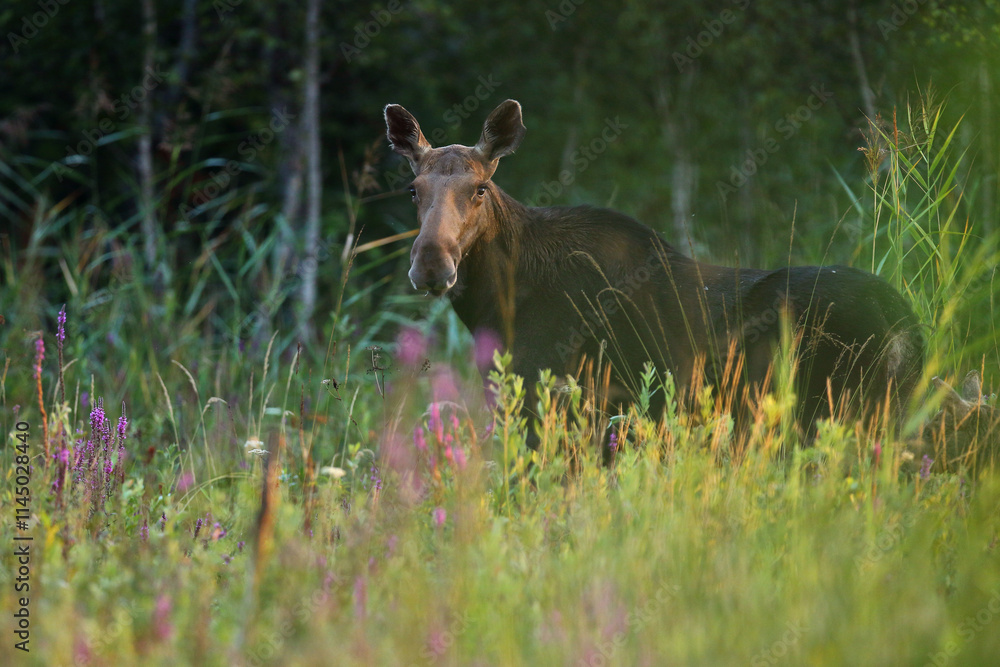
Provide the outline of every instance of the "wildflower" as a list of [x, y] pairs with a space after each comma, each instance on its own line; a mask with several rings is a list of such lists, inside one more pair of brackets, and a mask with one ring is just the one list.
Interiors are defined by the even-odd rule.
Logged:
[[187, 491], [192, 485], [194, 481], [193, 473], [189, 472], [185, 472], [180, 478], [177, 483], [176, 488], [178, 492], [183, 493]]
[[410, 327], [402, 329], [397, 339], [398, 353], [401, 362], [406, 365], [413, 366], [422, 361], [426, 354], [427, 344], [426, 340], [419, 330]]
[[433, 519], [436, 527], [441, 528], [444, 524], [446, 520], [447, 516], [446, 510], [441, 507], [436, 507], [433, 511]]
[[414, 444], [416, 448], [420, 451], [426, 451], [427, 447], [422, 426], [418, 425], [414, 431]]
[[56, 336], [60, 350], [61, 350], [66, 337], [65, 333], [66, 315], [66, 308], [64, 304], [57, 317], [57, 332]]
[[366, 581], [361, 577], [357, 577], [355, 581], [353, 595], [354, 608], [355, 618], [361, 618], [366, 616], [367, 588]]
[[218, 540], [222, 538], [227, 534], [227, 530], [219, 523], [215, 522], [213, 526], [212, 537], [213, 540]]
[[382, 480], [379, 473], [380, 472], [378, 466], [372, 465], [370, 473], [370, 482], [372, 483], [372, 487], [375, 492], [380, 491], [382, 487]]
[[497, 332], [489, 329], [481, 329], [476, 332], [474, 339], [474, 360], [477, 367], [481, 372], [485, 369], [489, 369], [493, 367], [493, 360], [495, 351], [502, 349], [502, 343], [500, 337]]
[[925, 480], [929, 478], [930, 472], [931, 467], [933, 463], [933, 459], [925, 454], [922, 458], [922, 464], [919, 472], [919, 476], [921, 480]]
[[467, 459], [464, 451], [462, 447], [458, 446], [453, 449], [454, 461], [459, 470], [463, 470], [467, 463]]
[[35, 342], [36, 357], [35, 355], [34, 377], [40, 380], [42, 369], [42, 364], [45, 354], [44, 342], [41, 336]]
[[610, 434], [608, 446], [612, 454], [616, 453], [618, 446], [618, 439], [616, 431], [612, 430], [611, 434]]
[[346, 475], [346, 471], [342, 468], [329, 466], [326, 466], [320, 469], [321, 474], [327, 475], [335, 479], [340, 479]]
[[195, 528], [194, 533], [194, 537], [196, 540], [203, 524], [203, 520], [204, 519], [201, 518], [197, 519]]
[[238, 551], [241, 553], [245, 545], [245, 541], [240, 540], [242, 541], [238, 541], [237, 546]]
[[428, 431], [434, 433], [437, 437], [439, 441], [443, 438], [443, 425], [441, 422], [439, 403], [435, 402], [430, 404], [430, 416], [428, 420]]
[[143, 542], [148, 541], [148, 525], [146, 520], [144, 519], [142, 525], [140, 529], [140, 538]]
[[153, 616], [153, 628], [155, 637], [160, 641], [167, 640], [172, 633], [172, 627], [169, 622], [169, 618], [171, 613], [171, 601], [169, 596], [161, 594], [156, 601]]
[[117, 428], [117, 432], [119, 440], [119, 443], [124, 443], [126, 439], [126, 435], [128, 423], [129, 423], [126, 414], [126, 407], [123, 401], [122, 408], [122, 413], [118, 421]]

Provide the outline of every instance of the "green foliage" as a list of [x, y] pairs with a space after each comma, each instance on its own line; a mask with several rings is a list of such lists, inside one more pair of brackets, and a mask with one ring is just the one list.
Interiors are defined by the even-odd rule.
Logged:
[[[286, 199], [302, 148], [296, 121], [264, 142], [277, 110], [299, 115], [303, 70], [302, 5], [156, 1], [155, 76], [147, 119], [130, 96], [143, 79], [142, 3], [65, 3], [25, 45], [4, 40], [4, 76], [14, 94], [0, 96], [0, 422], [5, 438], [0, 514], [15, 515], [16, 422], [31, 424], [32, 660], [37, 664], [868, 664], [992, 664], [997, 654], [999, 490], [995, 469], [908, 475], [908, 440], [849, 421], [824, 422], [806, 443], [792, 425], [793, 341], [786, 335], [775, 383], [743, 433], [708, 386], [691, 412], [680, 408], [673, 376], [646, 367], [637, 405], [609, 416], [574, 378], [515, 376], [509, 355], [494, 358], [495, 407], [484, 410], [467, 334], [446, 302], [412, 294], [405, 280], [406, 243], [379, 240], [412, 230], [414, 212], [398, 193], [411, 175], [385, 147], [380, 110], [387, 101], [405, 103], [443, 143], [475, 141], [487, 111], [508, 96], [522, 101], [530, 134], [496, 178], [520, 200], [606, 204], [635, 215], [686, 249], [689, 234], [701, 258], [746, 266], [849, 261], [877, 271], [906, 293], [926, 325], [930, 355], [923, 383], [978, 367], [997, 386], [998, 173], [996, 1], [966, 7], [942, 2], [858, 1], [853, 24], [842, 3], [730, 2], [528, 3], [335, 3], [324, 8], [321, 50], [324, 194], [315, 338], [307, 341], [294, 327], [302, 273], [298, 218]], [[110, 486], [94, 467], [80, 480], [55, 457], [65, 450], [73, 462], [94, 435], [88, 416], [99, 396], [114, 417], [127, 404], [127, 434], [121, 481]], [[154, 146], [155, 261], [147, 262], [135, 156], [144, 135]], [[21, 34], [40, 4], [16, 2], [0, 9], [0, 34]], [[537, 451], [526, 448], [525, 383], [537, 383]], [[859, 67], [866, 71], [877, 109], [863, 154], [857, 128], [868, 125]], [[2, 608], [18, 608], [9, 553], [0, 575]], [[415, 331], [425, 345], [417, 359], [402, 359], [397, 333]], [[50, 334], [62, 303], [70, 315], [62, 359]], [[941, 398], [920, 390], [914, 425], [934, 412]], [[47, 348], [38, 381], [32, 373], [39, 336]], [[649, 414], [658, 391], [667, 399], [664, 415]], [[18, 528], [6, 520], [0, 538], [11, 545]], [[615, 118], [623, 130], [610, 141], [601, 134]], [[41, 406], [47, 408], [48, 442], [43, 443]]]

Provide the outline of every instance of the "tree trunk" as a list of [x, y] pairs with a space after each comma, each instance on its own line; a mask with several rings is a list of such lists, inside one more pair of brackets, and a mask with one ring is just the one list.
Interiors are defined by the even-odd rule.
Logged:
[[[158, 228], [154, 202], [153, 179], [152, 132], [151, 93], [144, 96], [140, 103], [139, 124], [143, 128], [138, 143], [138, 166], [140, 185], [141, 228], [144, 240], [144, 256], [148, 270], [156, 272], [156, 284], [161, 287], [164, 276], [160, 273], [161, 267], [157, 266], [158, 242]], [[145, 48], [143, 67], [140, 79], [154, 68], [156, 33], [156, 14], [153, 0], [142, 0]]]
[[855, 0], [851, 0], [848, 9], [848, 21], [849, 25], [848, 34], [849, 44], [856, 75], [858, 79], [864, 112], [869, 119], [874, 120], [876, 116], [875, 96], [868, 79], [859, 37], [857, 25], [857, 13]]
[[306, 170], [307, 204], [303, 260], [300, 267], [301, 287], [301, 302], [298, 325], [300, 337], [306, 341], [311, 340], [313, 334], [312, 317], [316, 304], [317, 260], [320, 233], [321, 197], [322, 179], [320, 158], [319, 79], [319, 17], [321, 0], [308, 0], [306, 16], [306, 40], [303, 127], [306, 150]]

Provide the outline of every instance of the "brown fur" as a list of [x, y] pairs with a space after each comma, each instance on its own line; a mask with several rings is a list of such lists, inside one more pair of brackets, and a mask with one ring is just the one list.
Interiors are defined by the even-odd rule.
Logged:
[[[515, 151], [524, 133], [520, 104], [509, 99], [490, 114], [476, 147], [453, 146], [431, 149], [413, 116], [397, 105], [386, 106], [387, 134], [394, 149], [409, 160], [416, 176], [412, 186], [421, 230], [412, 248], [409, 277], [415, 288], [436, 295], [447, 294], [461, 320], [475, 334], [494, 331], [513, 356], [513, 371], [525, 377], [528, 389], [527, 410], [534, 408], [534, 384], [540, 369], [550, 368], [559, 374], [576, 374], [587, 362], [611, 365], [607, 396], [635, 395], [644, 363], [651, 360], [659, 371], [672, 373], [680, 388], [704, 382], [743, 400], [767, 389], [771, 379], [773, 353], [781, 338], [783, 318], [796, 331], [798, 416], [807, 429], [817, 417], [840, 413], [843, 408], [871, 410], [890, 396], [896, 411], [908, 399], [922, 368], [923, 342], [916, 319], [905, 300], [880, 278], [848, 267], [793, 267], [774, 270], [736, 269], [697, 262], [679, 253], [653, 230], [618, 212], [588, 207], [527, 208], [506, 194], [491, 179], [500, 158]], [[652, 408], [662, 410], [662, 392]]]

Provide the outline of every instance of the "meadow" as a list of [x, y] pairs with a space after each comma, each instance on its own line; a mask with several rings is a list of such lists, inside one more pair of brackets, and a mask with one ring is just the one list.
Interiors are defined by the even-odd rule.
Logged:
[[[1000, 384], [997, 338], [1000, 243], [964, 206], [963, 192], [974, 185], [955, 127], [942, 126], [939, 107], [929, 103], [869, 131], [867, 181], [830, 180], [852, 196], [843, 218], [858, 226], [852, 264], [882, 274], [907, 296], [927, 328], [928, 356], [916, 403], [902, 435], [876, 424], [823, 422], [815, 439], [805, 441], [789, 416], [793, 398], [780, 389], [760, 405], [750, 433], [733, 433], [731, 420], [706, 390], [698, 410], [683, 410], [670, 400], [665, 415], [648, 414], [643, 400], [621, 415], [600, 415], [580, 386], [558, 389], [553, 378], [513, 378], [496, 357], [496, 407], [486, 405], [469, 338], [445, 303], [398, 291], [370, 310], [374, 289], [402, 276], [370, 279], [392, 254], [329, 252], [324, 282], [338, 293], [336, 309], [317, 317], [318, 338], [302, 345], [294, 332], [274, 327], [260, 306], [282, 290], [285, 277], [270, 270], [274, 233], [249, 192], [225, 234], [197, 248], [166, 282], [143, 267], [142, 241], [126, 231], [134, 221], [52, 200], [35, 188], [35, 232], [26, 245], [3, 247], [0, 344], [5, 355], [0, 384], [4, 438], [0, 523], [4, 663], [47, 665], [823, 665], [992, 665], [1000, 654], [1000, 480], [995, 464], [937, 471], [929, 458], [906, 459], [920, 425], [937, 412], [942, 396], [931, 389], [935, 374], [957, 384], [967, 369], [981, 370], [986, 388]], [[527, 451], [518, 409], [525, 382], [542, 382], [540, 449]], [[590, 443], [614, 428], [616, 447], [609, 458]], [[650, 376], [643, 394], [675, 390]], [[222, 262], [215, 252], [225, 243], [239, 248]], [[20, 562], [14, 549], [27, 544], [31, 556]]]

